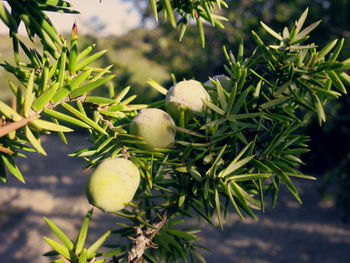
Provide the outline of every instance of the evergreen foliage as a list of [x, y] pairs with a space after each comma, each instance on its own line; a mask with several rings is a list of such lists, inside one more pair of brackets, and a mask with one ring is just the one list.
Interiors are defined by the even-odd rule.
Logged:
[[[104, 160], [110, 158], [127, 158], [137, 166], [141, 175], [141, 182], [132, 202], [122, 210], [113, 212], [118, 220], [123, 217], [125, 223], [118, 223], [119, 228], [108, 231], [86, 249], [84, 245], [89, 223], [92, 218], [92, 209], [87, 213], [76, 241], [71, 241], [50, 219], [44, 219], [61, 243], [46, 237], [46, 242], [54, 249], [46, 255], [56, 257], [53, 262], [105, 262], [112, 258], [113, 262], [150, 262], [205, 261], [199, 251], [204, 248], [197, 244], [199, 228], [183, 228], [180, 223], [194, 216], [222, 228], [225, 217], [231, 207], [243, 219], [247, 217], [256, 218], [255, 211], [265, 209], [264, 201], [269, 195], [276, 206], [280, 187], [284, 185], [298, 202], [302, 202], [294, 182], [297, 179], [315, 179], [302, 173], [299, 168], [303, 163], [299, 156], [309, 151], [307, 144], [310, 138], [300, 133], [305, 112], [312, 112], [321, 124], [326, 121], [325, 106], [326, 102], [347, 93], [346, 86], [350, 85], [350, 76], [344, 71], [350, 68], [350, 59], [339, 61], [339, 57], [345, 39], [335, 40], [322, 47], [309, 41], [310, 33], [319, 25], [320, 21], [304, 26], [308, 12], [307, 8], [291, 28], [285, 27], [281, 33], [261, 22], [262, 27], [271, 37], [262, 39], [255, 31], [250, 32], [257, 45], [253, 52], [245, 54], [243, 41], [235, 52], [224, 46], [223, 53], [226, 59], [225, 67], [229, 85], [213, 79], [204, 86], [210, 95], [210, 99], [203, 99], [206, 111], [192, 114], [186, 108], [181, 112], [174, 129], [176, 133], [175, 144], [169, 148], [145, 148], [146, 140], [129, 132], [130, 123], [142, 108], [156, 108], [165, 110], [165, 95], [168, 89], [150, 79], [149, 84], [164, 97], [149, 104], [134, 104], [135, 95], [128, 95], [130, 86], [117, 94], [111, 84], [108, 97], [90, 95], [92, 91], [106, 84], [115, 77], [110, 71], [112, 65], [104, 68], [94, 67], [92, 63], [104, 56], [106, 50], [93, 53], [94, 43], [80, 51], [76, 24], [73, 28], [69, 42], [59, 35], [44, 11], [75, 13], [68, 1], [54, 0], [17, 1], [7, 0], [9, 8], [0, 1], [0, 18], [9, 29], [9, 35], [13, 42], [14, 65], [6, 62], [0, 65], [16, 77], [21, 84], [8, 83], [14, 97], [11, 106], [0, 100], [0, 124], [1, 178], [5, 183], [10, 173], [24, 183], [25, 179], [16, 164], [15, 157], [25, 157], [25, 151], [34, 151], [46, 155], [40, 141], [40, 135], [57, 132], [66, 144], [65, 133], [80, 127], [90, 132], [90, 146], [74, 152], [71, 156], [82, 157], [87, 161], [86, 168], [95, 168]], [[196, 21], [200, 38], [203, 47], [205, 42], [201, 19], [221, 28], [223, 18], [213, 14], [214, 9], [226, 5], [224, 1], [189, 1], [151, 0], [150, 4], [157, 21], [159, 12], [165, 12], [172, 26], [180, 26], [180, 40], [191, 15]], [[20, 22], [25, 24], [29, 39], [39, 38], [42, 44], [42, 51], [26, 46], [17, 33]], [[110, 234], [130, 238], [124, 244], [113, 245], [109, 251], [103, 254], [96, 251], [104, 244]]]

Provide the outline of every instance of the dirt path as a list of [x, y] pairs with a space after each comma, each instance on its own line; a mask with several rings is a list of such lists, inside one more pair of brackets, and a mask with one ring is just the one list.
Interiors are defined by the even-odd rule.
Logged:
[[[39, 263], [50, 262], [47, 258], [40, 256], [50, 249], [41, 236], [52, 236], [43, 219], [46, 216], [71, 235], [70, 239], [75, 239], [84, 216], [90, 207], [85, 197], [84, 190], [87, 174], [81, 171], [84, 161], [67, 156], [67, 154], [87, 144], [82, 136], [68, 136], [69, 145], [65, 145], [56, 137], [45, 138], [44, 147], [47, 151], [48, 157], [31, 154], [29, 158], [21, 160], [20, 166], [26, 180], [25, 186], [10, 176], [7, 184], [0, 184], [0, 263]], [[205, 255], [208, 262], [253, 263], [345, 263], [350, 262], [350, 225], [341, 222], [340, 216], [334, 208], [321, 205], [317, 193], [318, 182], [300, 181], [298, 188], [303, 190], [301, 194], [304, 204], [300, 207], [287, 192], [282, 191], [278, 206], [273, 210], [268, 208], [265, 215], [259, 214], [259, 221], [249, 220], [243, 222], [233, 214], [229, 216], [224, 226], [224, 233], [219, 229], [209, 227], [204, 224], [200, 243], [212, 249], [214, 253]], [[95, 209], [94, 215], [88, 235], [88, 244], [107, 231], [118, 219]]]

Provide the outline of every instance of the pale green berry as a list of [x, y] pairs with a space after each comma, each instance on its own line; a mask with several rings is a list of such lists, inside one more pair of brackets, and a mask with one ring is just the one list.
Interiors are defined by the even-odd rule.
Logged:
[[175, 140], [175, 124], [173, 120], [170, 115], [166, 112], [160, 109], [154, 108], [145, 108], [147, 109], [142, 109], [132, 121], [130, 124], [130, 133], [142, 137], [147, 144], [145, 147], [151, 149], [156, 148], [169, 148], [174, 144]]
[[[223, 74], [219, 74], [221, 75], [216, 75], [210, 78], [216, 82], [218, 80], [223, 88], [228, 91], [230, 91], [231, 90], [233, 85], [232, 84], [229, 77]], [[209, 78], [204, 84], [210, 87], [214, 88], [216, 87]]]
[[87, 182], [86, 189], [86, 193], [89, 203], [97, 207], [106, 212], [114, 212], [123, 209], [133, 198], [140, 182], [140, 174], [138, 169], [135, 164], [128, 160], [123, 158], [116, 158], [114, 159], [106, 159], [101, 162], [90, 176]]
[[181, 112], [187, 110], [191, 112], [200, 113], [205, 110], [205, 105], [202, 100], [203, 99], [210, 100], [210, 97], [208, 93], [201, 83], [195, 80], [184, 80], [171, 87], [168, 91], [166, 95], [166, 109], [174, 118], [179, 119]]

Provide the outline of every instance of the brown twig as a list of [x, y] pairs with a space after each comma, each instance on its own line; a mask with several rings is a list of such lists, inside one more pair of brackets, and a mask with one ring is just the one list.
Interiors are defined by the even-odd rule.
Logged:
[[4, 152], [3, 153], [11, 155], [15, 153], [11, 150], [2, 146], [0, 146], [0, 152]]
[[13, 95], [11, 102], [11, 108], [15, 111], [17, 111], [17, 103], [16, 99], [18, 99], [14, 96]]
[[[63, 102], [73, 101], [80, 100], [84, 102], [85, 98], [86, 97], [79, 97], [74, 99], [70, 99], [70, 98], [71, 97], [67, 96], [57, 103], [53, 105], [51, 102], [47, 103], [42, 109], [36, 112], [32, 110], [30, 111], [29, 116], [30, 117], [24, 118], [23, 118], [19, 121], [10, 123], [5, 125], [0, 125], [0, 137], [4, 136], [11, 132], [12, 131], [16, 130], [26, 125], [31, 121], [37, 118], [40, 118], [40, 114], [43, 112], [44, 108], [52, 109], [59, 105]], [[11, 108], [15, 109], [13, 103]]]
[[131, 249], [128, 253], [128, 258], [127, 262], [130, 263], [138, 263], [142, 262], [142, 258], [145, 251], [148, 247], [156, 247], [156, 246], [152, 241], [153, 238], [166, 223], [168, 219], [168, 214], [167, 210], [164, 210], [163, 216], [161, 221], [158, 222], [153, 225], [154, 228], [148, 227], [144, 230], [143, 231], [140, 227], [136, 229], [136, 234], [137, 234], [132, 248]]
[[0, 137], [4, 136], [11, 132], [20, 128], [28, 124], [28, 122], [32, 121], [33, 119], [37, 118], [37, 114], [36, 116], [32, 116], [25, 118], [21, 119], [20, 121], [14, 122], [4, 125], [0, 127]]

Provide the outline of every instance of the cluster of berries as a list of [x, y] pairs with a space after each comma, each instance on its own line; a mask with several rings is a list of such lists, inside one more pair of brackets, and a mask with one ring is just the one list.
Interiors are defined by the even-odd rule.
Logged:
[[[134, 135], [142, 137], [145, 142], [144, 147], [148, 150], [153, 150], [156, 148], [170, 148], [175, 142], [176, 125], [174, 119], [178, 122], [183, 111], [189, 113], [190, 115], [203, 112], [205, 109], [205, 105], [203, 99], [210, 101], [210, 96], [201, 83], [195, 80], [183, 80], [170, 88], [166, 95], [165, 107], [167, 112], [157, 108], [147, 108], [140, 111], [131, 122], [129, 132]], [[138, 188], [140, 181], [140, 174], [136, 165], [129, 160], [122, 158], [116, 158], [112, 159], [107, 159], [101, 162], [88, 179], [86, 191], [89, 202], [95, 206], [106, 212], [111, 212], [123, 209], [127, 203], [131, 201]], [[225, 75], [218, 75], [212, 78], [214, 82], [218, 80], [225, 86], [229, 80]], [[214, 83], [209, 79], [204, 86], [214, 87]]]

